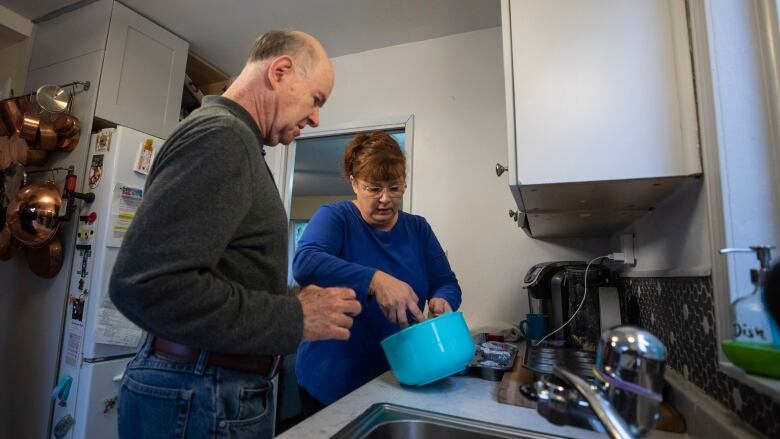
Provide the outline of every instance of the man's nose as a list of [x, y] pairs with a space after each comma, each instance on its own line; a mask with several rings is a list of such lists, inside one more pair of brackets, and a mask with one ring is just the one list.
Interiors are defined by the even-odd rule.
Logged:
[[308, 118], [308, 122], [310, 126], [315, 127], [319, 125], [320, 118], [319, 120], [319, 107], [315, 106], [310, 114]]

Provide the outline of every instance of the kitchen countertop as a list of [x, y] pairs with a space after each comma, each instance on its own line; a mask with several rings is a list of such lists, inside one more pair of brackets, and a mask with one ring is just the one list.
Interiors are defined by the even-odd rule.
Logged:
[[[471, 376], [453, 376], [419, 388], [400, 385], [391, 372], [387, 372], [368, 383], [277, 437], [284, 439], [301, 438], [325, 438], [333, 435], [375, 403], [388, 403], [512, 427], [569, 437], [584, 438], [602, 438], [607, 436], [591, 431], [577, 428], [555, 426], [539, 415], [535, 410], [504, 404], [497, 402], [496, 395], [498, 383]], [[689, 437], [685, 435], [654, 431], [646, 437], [662, 439], [679, 439]]]

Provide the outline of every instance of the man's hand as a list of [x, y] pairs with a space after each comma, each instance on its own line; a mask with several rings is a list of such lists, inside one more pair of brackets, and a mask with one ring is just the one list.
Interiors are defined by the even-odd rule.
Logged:
[[452, 309], [448, 302], [444, 299], [435, 297], [428, 300], [428, 317], [431, 318], [436, 317], [443, 314], [447, 312], [451, 312]]
[[371, 291], [376, 295], [377, 303], [391, 322], [397, 323], [403, 328], [408, 326], [407, 310], [409, 310], [417, 322], [421, 322], [426, 319], [417, 304], [418, 298], [414, 292], [410, 285], [396, 278], [381, 271], [377, 270], [372, 279], [370, 286]]
[[360, 302], [356, 300], [356, 295], [353, 289], [345, 288], [322, 288], [312, 285], [302, 289], [297, 297], [302, 306], [304, 323], [303, 334], [303, 340], [309, 341], [333, 339], [346, 340], [350, 337], [350, 329], [353, 323], [353, 317], [361, 312]]

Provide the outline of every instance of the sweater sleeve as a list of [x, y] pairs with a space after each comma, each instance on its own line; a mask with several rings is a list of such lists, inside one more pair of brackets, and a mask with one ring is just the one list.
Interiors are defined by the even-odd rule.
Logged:
[[450, 305], [453, 310], [457, 310], [461, 303], [462, 292], [454, 272], [452, 271], [446, 256], [441, 246], [432, 229], [426, 220], [422, 219], [421, 224], [421, 237], [423, 241], [425, 261], [431, 297], [437, 297], [445, 299]]
[[348, 287], [354, 289], [360, 301], [364, 304], [367, 296], [371, 280], [377, 270], [360, 264], [346, 261], [338, 257], [341, 251], [343, 243], [349, 231], [343, 213], [332, 206], [325, 205], [319, 208], [312, 217], [299, 241], [297, 250], [294, 257], [292, 267], [294, 279], [302, 286], [313, 284], [322, 287]]
[[302, 334], [302, 311], [297, 298], [278, 292], [251, 290], [217, 272], [222, 257], [255, 200], [258, 179], [250, 160], [249, 145], [232, 129], [209, 130], [204, 128], [162, 151], [149, 178], [143, 200], [123, 241], [110, 281], [110, 297], [120, 311], [144, 330], [179, 343], [222, 352], [265, 354], [283, 354], [295, 351]]

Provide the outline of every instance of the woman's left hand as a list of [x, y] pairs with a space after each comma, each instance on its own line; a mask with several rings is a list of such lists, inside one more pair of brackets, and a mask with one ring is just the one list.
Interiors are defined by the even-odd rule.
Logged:
[[452, 309], [448, 302], [444, 299], [435, 297], [428, 301], [428, 318], [436, 317], [447, 312], [451, 312]]

